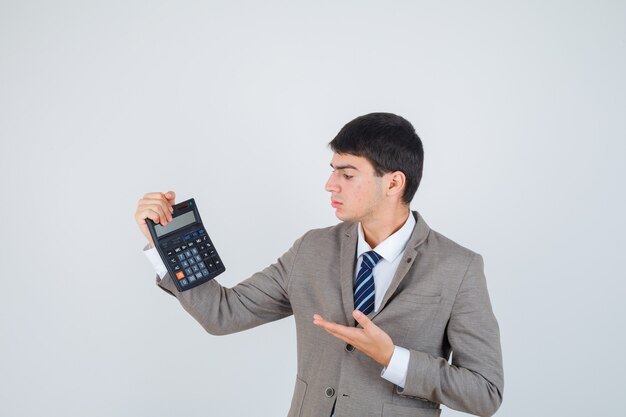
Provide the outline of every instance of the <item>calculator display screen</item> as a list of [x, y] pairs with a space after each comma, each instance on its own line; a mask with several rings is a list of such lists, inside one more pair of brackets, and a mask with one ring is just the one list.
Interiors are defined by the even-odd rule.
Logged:
[[169, 223], [165, 226], [158, 224], [155, 225], [155, 230], [158, 237], [162, 236], [166, 234], [196, 222], [196, 218], [193, 210], [186, 213], [176, 217]]

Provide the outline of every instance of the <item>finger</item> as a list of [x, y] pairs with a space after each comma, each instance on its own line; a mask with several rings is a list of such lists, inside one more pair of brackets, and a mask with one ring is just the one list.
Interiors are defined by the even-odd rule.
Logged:
[[325, 330], [325, 331], [340, 340], [341, 340], [346, 343], [351, 344], [352, 344], [352, 341], [344, 336], [333, 332], [333, 331], [326, 329]]
[[171, 205], [174, 205], [175, 203], [175, 198], [176, 196], [174, 191], [168, 191], [165, 195], [165, 196], [169, 201]]
[[328, 333], [332, 335], [334, 335], [332, 331], [330, 330], [329, 326], [329, 322], [325, 321], [321, 316], [316, 315], [315, 314], [313, 323], [324, 330]]
[[158, 201], [164, 203], [169, 213], [173, 213], [173, 206], [175, 199], [175, 191], [168, 191], [167, 193], [157, 192], [153, 192], [145, 194], [143, 198], [139, 201], [149, 202], [153, 202]]
[[343, 326], [325, 321], [323, 323], [317, 322], [318, 326], [323, 328], [326, 332], [346, 342], [351, 343], [352, 338], [348, 335], [343, 332], [341, 328]]
[[352, 315], [355, 319], [363, 328], [363, 329], [367, 329], [372, 326], [375, 326], [367, 316], [360, 311], [358, 310], [354, 310], [352, 314]]
[[159, 204], [151, 204], [142, 206], [142, 210], [157, 213], [159, 221], [152, 219], [155, 223], [159, 223], [164, 226], [168, 224], [171, 218], [168, 212]]
[[335, 324], [331, 322], [326, 320], [321, 316], [317, 314], [314, 314], [313, 319], [314, 317], [313, 323], [321, 327], [327, 328], [333, 324]]
[[332, 332], [336, 336], [340, 336], [352, 340], [358, 335], [354, 334], [359, 332], [354, 328], [331, 322], [329, 322], [320, 317], [313, 321], [315, 322], [313, 323], [323, 328], [328, 331]]
[[158, 199], [165, 198], [165, 197], [164, 193], [160, 192], [149, 192], [151, 193], [147, 193], [142, 197], [145, 199]]
[[163, 212], [166, 217], [167, 221], [168, 222], [172, 221], [173, 217], [172, 215], [173, 209], [172, 205], [170, 203], [167, 199], [161, 199], [163, 200], [159, 200], [158, 204], [159, 204]]
[[318, 315], [314, 315], [314, 318], [313, 323], [321, 327], [326, 328], [332, 323], [328, 321], [327, 321], [320, 316]]
[[137, 213], [137, 220], [140, 221], [142, 220], [145, 224], [145, 219], [150, 219], [155, 223], [160, 223], [162, 214], [159, 214], [159, 212], [150, 208], [145, 208]]
[[315, 314], [314, 317], [314, 324], [315, 324], [321, 327], [328, 328], [332, 328], [333, 326], [337, 326], [337, 324], [336, 323], [325, 320], [322, 316]]
[[158, 212], [163, 220], [168, 221], [166, 222], [172, 221], [173, 218], [171, 214], [172, 212], [171, 206], [169, 204], [166, 199], [143, 199], [139, 201], [139, 206], [142, 208], [149, 208], [154, 210]]

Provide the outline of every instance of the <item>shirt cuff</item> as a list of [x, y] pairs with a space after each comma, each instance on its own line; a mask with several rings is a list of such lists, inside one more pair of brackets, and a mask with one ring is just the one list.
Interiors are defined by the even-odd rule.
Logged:
[[381, 371], [381, 376], [390, 382], [402, 388], [404, 388], [406, 381], [408, 370], [410, 355], [410, 351], [404, 347], [394, 346], [394, 351], [388, 366]]
[[162, 260], [156, 248], [154, 247], [150, 247], [150, 244], [146, 244], [146, 245], [143, 249], [144, 253], [150, 262], [161, 279], [167, 274], [167, 270], [165, 265]]

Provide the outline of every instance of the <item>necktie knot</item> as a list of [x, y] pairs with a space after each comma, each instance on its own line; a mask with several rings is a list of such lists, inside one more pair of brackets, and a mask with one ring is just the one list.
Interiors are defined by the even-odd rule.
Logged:
[[368, 269], [373, 269], [374, 267], [382, 258], [379, 254], [372, 250], [367, 252], [363, 253], [362, 263], [366, 265]]

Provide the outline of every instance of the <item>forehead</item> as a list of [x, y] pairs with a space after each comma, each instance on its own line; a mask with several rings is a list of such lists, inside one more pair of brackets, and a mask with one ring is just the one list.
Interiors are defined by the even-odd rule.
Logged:
[[335, 169], [355, 169], [362, 172], [373, 172], [374, 170], [372, 165], [365, 157], [357, 156], [349, 154], [344, 154], [334, 153], [331, 162], [331, 166]]

